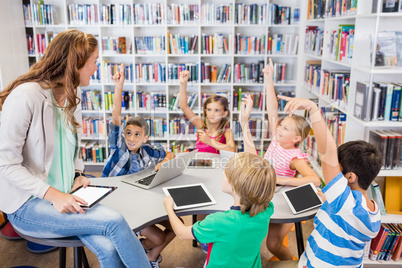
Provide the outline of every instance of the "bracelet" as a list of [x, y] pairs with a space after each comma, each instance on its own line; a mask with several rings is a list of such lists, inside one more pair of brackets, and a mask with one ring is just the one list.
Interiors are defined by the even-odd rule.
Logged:
[[86, 177], [85, 173], [81, 172], [75, 172], [74, 181], [77, 177], [82, 176]]

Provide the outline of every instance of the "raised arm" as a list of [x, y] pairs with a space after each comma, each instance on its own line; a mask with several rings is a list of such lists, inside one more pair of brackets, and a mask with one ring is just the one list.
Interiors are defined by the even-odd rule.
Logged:
[[257, 154], [249, 126], [249, 119], [251, 112], [253, 104], [253, 100], [249, 94], [245, 94], [245, 98], [242, 99], [240, 113], [240, 124], [242, 128], [243, 136], [244, 151], [253, 154]]
[[263, 70], [265, 83], [266, 99], [266, 105], [270, 130], [272, 134], [276, 132], [276, 130], [278, 122], [278, 104], [277, 99], [274, 88], [273, 73], [273, 64], [271, 59], [269, 59], [269, 65], [265, 66]]
[[122, 97], [123, 86], [124, 82], [124, 66], [122, 63], [120, 66], [120, 71], [115, 73], [113, 76], [114, 86], [115, 84], [115, 89], [113, 101], [112, 118], [112, 124], [116, 126], [120, 126], [121, 124]]
[[293, 159], [290, 163], [291, 170], [292, 169], [294, 169], [298, 171], [302, 176], [303, 177], [296, 177], [298, 178], [290, 177], [277, 177], [277, 184], [292, 186], [297, 186], [304, 185], [304, 184], [312, 182], [315, 186], [319, 186], [321, 185], [321, 181], [317, 174], [311, 169], [307, 162], [303, 159]]
[[309, 100], [305, 99], [293, 98], [282, 96], [278, 96], [279, 98], [289, 102], [285, 106], [284, 112], [286, 113], [288, 111], [290, 116], [297, 110], [305, 110], [309, 111], [310, 119], [317, 144], [317, 149], [319, 153], [322, 164], [322, 168], [325, 182], [327, 184], [337, 175], [340, 173], [340, 169], [337, 156], [337, 149], [335, 141], [332, 136], [324, 120], [321, 115], [319, 110], [316, 104]]
[[179, 101], [179, 105], [187, 119], [198, 129], [202, 129], [203, 127], [203, 122], [201, 118], [194, 113], [188, 105], [187, 98], [187, 94], [186, 92], [187, 88], [187, 84], [189, 77], [189, 71], [182, 71], [180, 74], [180, 86]]

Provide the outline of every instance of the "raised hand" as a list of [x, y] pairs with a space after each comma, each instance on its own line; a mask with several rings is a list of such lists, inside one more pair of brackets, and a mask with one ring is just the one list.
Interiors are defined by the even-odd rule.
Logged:
[[180, 84], [186, 84], [188, 82], [189, 78], [189, 71], [185, 70], [187, 71], [184, 71], [180, 72], [180, 80], [179, 78]]
[[263, 70], [262, 70], [264, 74], [264, 78], [267, 79], [271, 79], [272, 81], [273, 77], [273, 64], [271, 58], [269, 58], [269, 64], [265, 66]]
[[123, 88], [124, 80], [125, 80], [124, 73], [124, 65], [125, 64], [121, 63], [119, 72], [117, 72], [113, 75], [112, 79], [113, 77], [114, 84], [116, 89], [121, 89]]
[[240, 110], [240, 115], [241, 115], [240, 119], [241, 127], [245, 126], [244, 125], [244, 124], [248, 124], [249, 118], [252, 110], [253, 102], [252, 98], [251, 98], [250, 94], [246, 94], [244, 98], [242, 98], [242, 100]]
[[278, 98], [287, 101], [287, 105], [286, 103], [284, 110], [284, 113], [289, 112], [289, 116], [290, 116], [297, 110], [306, 110], [312, 113], [319, 109], [318, 108], [316, 104], [310, 100], [306, 99], [298, 98], [293, 98], [280, 95], [278, 95]]

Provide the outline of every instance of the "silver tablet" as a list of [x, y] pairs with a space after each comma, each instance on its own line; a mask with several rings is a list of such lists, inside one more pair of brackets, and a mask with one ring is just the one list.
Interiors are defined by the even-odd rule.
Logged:
[[205, 206], [209, 205], [216, 204], [216, 202], [212, 196], [203, 183], [199, 183], [197, 184], [183, 185], [179, 186], [163, 187], [163, 191], [167, 196], [169, 195], [173, 198], [174, 202], [174, 210], [193, 208], [194, 207]]
[[317, 189], [312, 182], [304, 185], [293, 188], [282, 192], [282, 194], [293, 213], [296, 214], [315, 208], [321, 206], [323, 202], [322, 202], [321, 198], [317, 195]]

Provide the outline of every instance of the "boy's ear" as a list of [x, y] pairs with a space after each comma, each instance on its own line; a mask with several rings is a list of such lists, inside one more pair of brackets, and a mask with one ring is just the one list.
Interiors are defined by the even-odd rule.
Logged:
[[149, 135], [145, 135], [143, 143], [146, 143], [148, 141], [149, 137]]
[[345, 174], [345, 178], [349, 181], [348, 182], [349, 185], [357, 183], [358, 179], [357, 175], [356, 174], [352, 172], [347, 172], [349, 173]]

